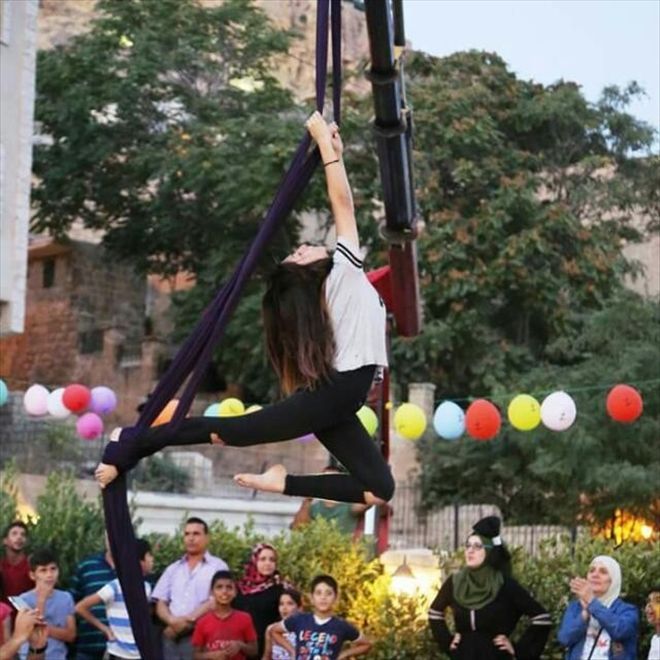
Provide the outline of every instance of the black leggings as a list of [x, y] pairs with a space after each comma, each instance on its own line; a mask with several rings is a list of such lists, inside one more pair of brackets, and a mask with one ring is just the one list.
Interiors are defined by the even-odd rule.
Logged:
[[365, 366], [352, 371], [334, 373], [330, 379], [313, 390], [302, 390], [277, 403], [252, 413], [235, 417], [195, 417], [185, 419], [172, 437], [166, 426], [152, 428], [141, 437], [107, 445], [104, 461], [124, 470], [134, 466], [138, 459], [152, 454], [167, 446], [209, 443], [211, 433], [216, 433], [227, 446], [249, 446], [284, 441], [313, 433], [336, 459], [346, 468], [349, 474], [335, 474], [327, 473], [303, 476], [287, 475], [284, 494], [348, 502], [364, 502], [364, 491], [370, 491], [379, 499], [390, 500], [394, 492], [394, 480], [377, 444], [368, 434], [355, 414], [364, 403], [375, 373], [375, 366]]

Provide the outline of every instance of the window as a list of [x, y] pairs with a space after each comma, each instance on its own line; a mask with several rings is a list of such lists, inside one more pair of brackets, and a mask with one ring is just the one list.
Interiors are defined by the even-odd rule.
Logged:
[[54, 286], [55, 280], [55, 258], [48, 258], [43, 261], [42, 270], [42, 282], [43, 288], [50, 288]]
[[80, 354], [89, 354], [102, 352], [103, 348], [103, 341], [104, 335], [103, 330], [95, 329], [88, 331], [79, 333], [78, 338], [78, 346]]

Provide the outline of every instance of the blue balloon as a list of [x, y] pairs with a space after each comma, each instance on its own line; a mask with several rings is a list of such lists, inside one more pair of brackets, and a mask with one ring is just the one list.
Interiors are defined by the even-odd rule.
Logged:
[[203, 414], [204, 417], [220, 417], [220, 403], [215, 403], [210, 405], [206, 409]]
[[436, 432], [440, 437], [449, 440], [454, 440], [459, 438], [465, 431], [465, 415], [463, 410], [456, 404], [450, 401], [444, 401], [438, 407], [435, 412], [433, 420], [433, 425]]
[[4, 381], [0, 379], [0, 406], [4, 405], [7, 401], [9, 396], [9, 394], [7, 386]]

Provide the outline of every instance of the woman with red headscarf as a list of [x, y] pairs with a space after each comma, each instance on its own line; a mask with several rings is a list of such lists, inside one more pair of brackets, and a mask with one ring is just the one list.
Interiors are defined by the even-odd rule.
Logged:
[[259, 543], [252, 550], [249, 561], [245, 565], [243, 576], [237, 582], [239, 592], [233, 603], [235, 608], [249, 613], [252, 617], [258, 638], [258, 658], [262, 657], [264, 649], [266, 628], [280, 619], [278, 607], [280, 596], [284, 589], [291, 586], [283, 580], [277, 568], [277, 553], [274, 547], [265, 543]]

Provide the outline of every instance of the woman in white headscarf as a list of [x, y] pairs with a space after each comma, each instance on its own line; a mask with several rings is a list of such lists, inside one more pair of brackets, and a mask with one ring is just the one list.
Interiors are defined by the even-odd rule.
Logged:
[[637, 656], [637, 638], [639, 623], [639, 616], [636, 608], [620, 599], [620, 595], [622, 579], [620, 565], [612, 558], [604, 555], [595, 557], [591, 562], [586, 578], [574, 577], [570, 582], [570, 588], [576, 599], [570, 603], [563, 617], [558, 634], [558, 641], [567, 648], [566, 660], [635, 660]]

